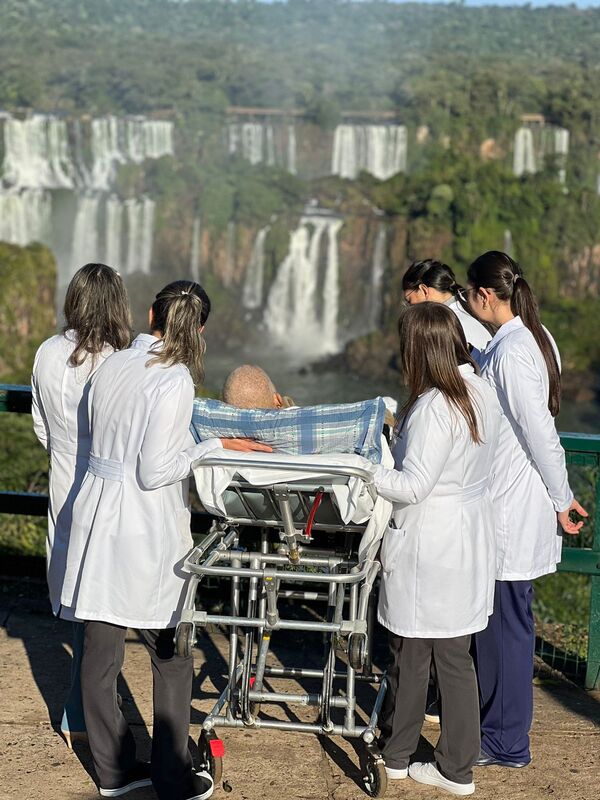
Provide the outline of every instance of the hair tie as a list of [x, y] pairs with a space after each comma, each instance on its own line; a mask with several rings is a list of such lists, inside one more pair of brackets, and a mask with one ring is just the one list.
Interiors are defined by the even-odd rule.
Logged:
[[188, 295], [191, 293], [187, 290], [181, 290], [181, 295]]
[[513, 285], [516, 284], [517, 280], [521, 277], [520, 275], [515, 273], [514, 275], [513, 273]]

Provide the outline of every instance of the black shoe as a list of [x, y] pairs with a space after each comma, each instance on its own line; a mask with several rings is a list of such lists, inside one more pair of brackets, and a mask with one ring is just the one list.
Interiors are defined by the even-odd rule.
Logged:
[[123, 783], [116, 787], [110, 788], [99, 787], [99, 792], [102, 797], [118, 797], [124, 795], [133, 790], [139, 788], [152, 785], [150, 774], [150, 763], [141, 762], [137, 762], [135, 766], [128, 772]]
[[480, 767], [491, 766], [498, 766], [512, 768], [522, 768], [527, 766], [531, 762], [522, 762], [498, 759], [487, 754], [484, 750], [480, 750], [480, 754], [474, 766]]
[[214, 792], [214, 783], [212, 778], [208, 772], [202, 771], [203, 772], [194, 773], [192, 777], [191, 788], [192, 794], [186, 795], [185, 800], [208, 800]]

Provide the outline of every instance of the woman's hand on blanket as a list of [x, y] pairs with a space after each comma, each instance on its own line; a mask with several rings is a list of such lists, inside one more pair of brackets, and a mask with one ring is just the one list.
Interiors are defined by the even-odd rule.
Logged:
[[269, 445], [263, 444], [247, 438], [222, 438], [221, 441], [224, 449], [242, 452], [258, 451], [263, 452], [271, 452], [274, 450]]

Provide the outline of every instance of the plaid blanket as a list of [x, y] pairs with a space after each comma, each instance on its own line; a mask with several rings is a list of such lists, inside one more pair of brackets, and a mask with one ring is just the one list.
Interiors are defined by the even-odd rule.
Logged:
[[248, 438], [270, 445], [277, 452], [293, 455], [347, 453], [359, 454], [377, 464], [382, 460], [381, 437], [384, 423], [385, 407], [383, 399], [379, 398], [348, 404], [322, 405], [274, 410], [258, 410], [240, 409], [215, 400], [199, 398], [195, 400], [190, 431], [197, 442], [213, 437], [224, 438]]

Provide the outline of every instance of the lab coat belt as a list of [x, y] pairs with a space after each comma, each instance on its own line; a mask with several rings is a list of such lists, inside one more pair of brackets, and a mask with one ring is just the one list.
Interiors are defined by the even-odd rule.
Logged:
[[88, 471], [95, 476], [108, 480], [123, 482], [124, 476], [124, 466], [123, 462], [111, 459], [104, 458], [90, 454], [88, 466]]

